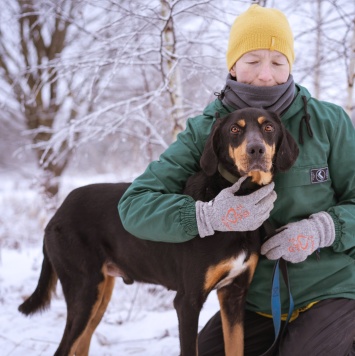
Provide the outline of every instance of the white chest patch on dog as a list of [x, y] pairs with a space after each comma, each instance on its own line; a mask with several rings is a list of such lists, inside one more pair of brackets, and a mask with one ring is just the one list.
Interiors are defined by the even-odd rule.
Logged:
[[236, 258], [228, 260], [229, 270], [229, 271], [228, 275], [221, 280], [216, 284], [215, 289], [218, 289], [228, 285], [239, 275], [247, 269], [248, 265], [249, 264], [245, 263], [246, 256], [245, 252], [241, 252]]

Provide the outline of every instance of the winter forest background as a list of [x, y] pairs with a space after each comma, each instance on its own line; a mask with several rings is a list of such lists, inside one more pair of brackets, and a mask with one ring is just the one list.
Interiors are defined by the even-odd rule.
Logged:
[[[10, 0], [2, 2], [0, 14], [0, 286], [0, 309], [9, 314], [35, 286], [40, 266], [43, 229], [56, 208], [70, 190], [78, 186], [94, 182], [131, 181], [170, 144], [184, 127], [186, 119], [198, 115], [223, 87], [227, 73], [225, 57], [230, 26], [237, 15], [245, 10], [252, 3], [279, 8], [287, 15], [295, 36], [296, 60], [292, 71], [295, 81], [307, 87], [316, 98], [341, 104], [355, 123], [354, 89], [355, 69], [355, 2], [344, 0], [269, 0], [262, 1], [215, 0]], [[170, 310], [172, 297], [156, 287], [147, 286], [126, 294], [127, 312], [120, 322], [129, 321], [140, 292], [145, 296], [139, 303], [150, 301], [149, 309]], [[9, 344], [9, 338], [0, 326], [0, 344]], [[7, 277], [9, 269], [16, 271], [24, 278]], [[29, 272], [25, 268], [32, 271], [30, 284], [24, 284]], [[11, 266], [4, 265], [9, 255], [13, 261]], [[23, 318], [14, 310], [14, 319]], [[147, 295], [155, 295], [151, 300]]]

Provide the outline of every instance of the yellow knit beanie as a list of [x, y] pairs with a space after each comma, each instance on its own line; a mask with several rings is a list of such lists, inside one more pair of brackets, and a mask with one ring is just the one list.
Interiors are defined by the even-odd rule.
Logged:
[[227, 61], [228, 71], [232, 68], [235, 63], [241, 56], [250, 51], [261, 49], [275, 50], [280, 52], [287, 57], [291, 70], [294, 60], [294, 47], [293, 34], [288, 21], [284, 14], [279, 10], [271, 8], [265, 8], [255, 4], [246, 11], [237, 17], [232, 26], [231, 29], [227, 53]]

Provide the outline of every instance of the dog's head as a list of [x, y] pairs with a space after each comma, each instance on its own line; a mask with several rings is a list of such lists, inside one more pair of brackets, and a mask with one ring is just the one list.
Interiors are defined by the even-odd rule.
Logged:
[[237, 177], [247, 175], [252, 177], [252, 181], [260, 185], [264, 185], [272, 182], [273, 174], [277, 171], [287, 171], [297, 159], [299, 150], [297, 144], [290, 134], [284, 127], [278, 115], [272, 112], [261, 109], [251, 108], [246, 108], [234, 112], [222, 118], [217, 120], [207, 141], [205, 147], [200, 163], [202, 169], [206, 174], [210, 176], [216, 173], [219, 165], [230, 173]]

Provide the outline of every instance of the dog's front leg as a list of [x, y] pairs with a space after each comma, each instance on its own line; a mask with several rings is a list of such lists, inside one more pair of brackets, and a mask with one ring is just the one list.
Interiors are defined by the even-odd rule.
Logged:
[[245, 289], [244, 283], [240, 283], [240, 275], [230, 285], [220, 288], [217, 292], [220, 305], [223, 333], [225, 353], [226, 356], [244, 356], [244, 314], [245, 302], [247, 290], [247, 285]]
[[179, 326], [180, 343], [181, 353], [182, 356], [193, 356], [198, 354], [197, 347], [198, 321], [200, 312], [202, 307], [202, 303], [197, 302], [198, 297], [193, 299], [182, 293], [178, 292], [175, 297], [174, 302], [174, 306], [176, 310], [178, 318]]

